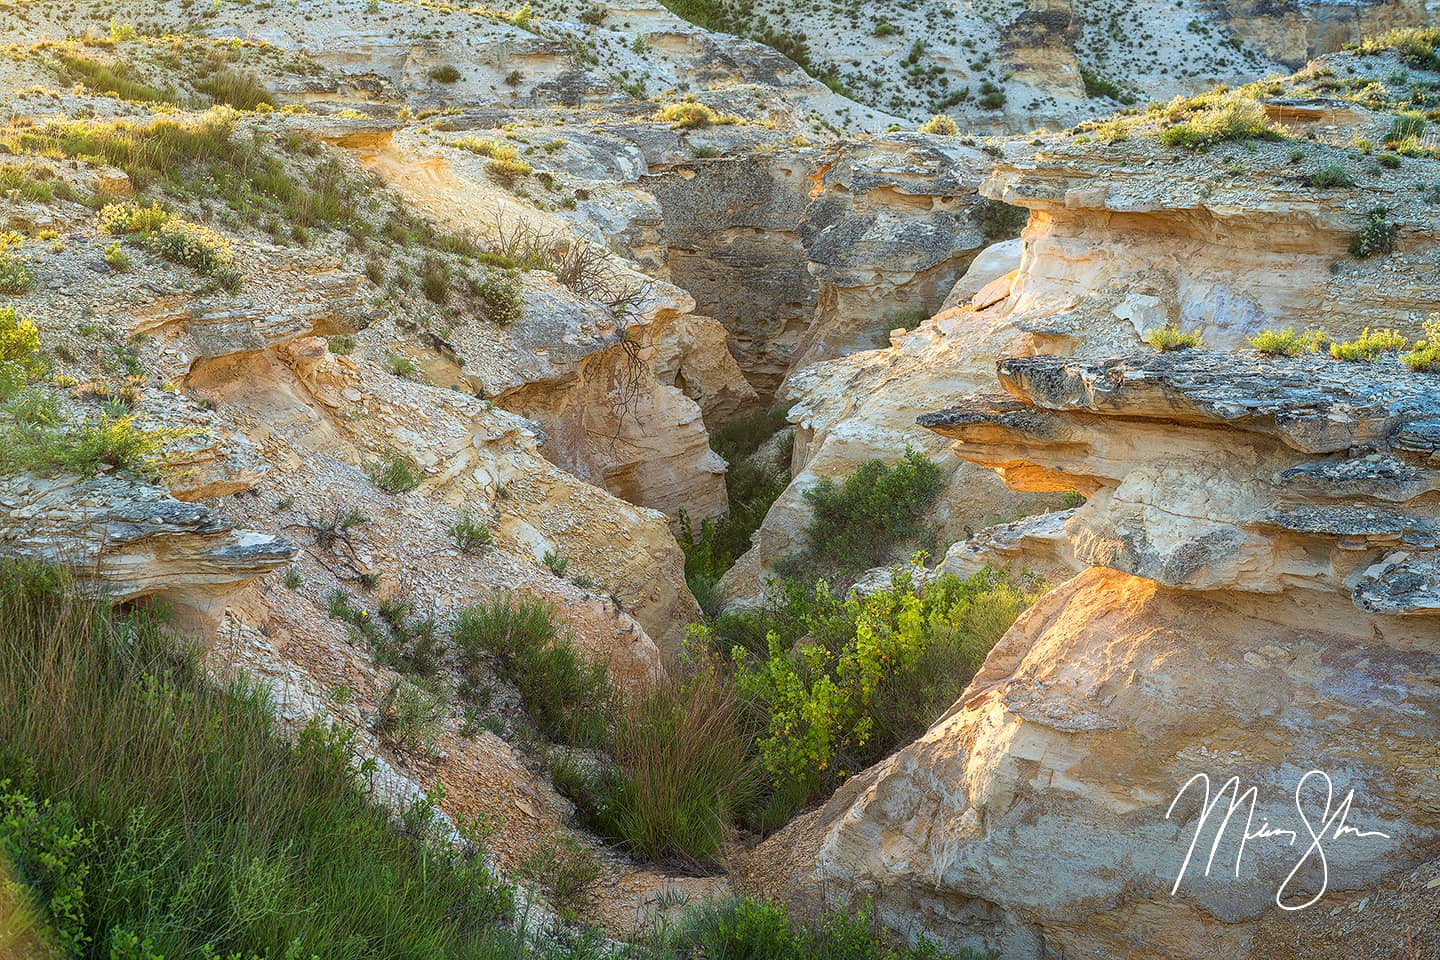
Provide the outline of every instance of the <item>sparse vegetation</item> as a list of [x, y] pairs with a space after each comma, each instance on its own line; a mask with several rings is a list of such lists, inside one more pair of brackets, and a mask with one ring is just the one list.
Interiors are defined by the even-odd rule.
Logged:
[[482, 521], [468, 513], [463, 513], [446, 531], [461, 552], [475, 554], [483, 552], [492, 542], [492, 535], [488, 526]]
[[1314, 353], [1330, 341], [1322, 330], [1308, 330], [1298, 335], [1293, 327], [1286, 327], [1278, 330], [1263, 330], [1254, 336], [1249, 338], [1249, 342], [1261, 353], [1279, 356], [1296, 356], [1305, 353]]
[[726, 125], [738, 123], [741, 119], [733, 115], [717, 113], [714, 109], [705, 104], [689, 100], [665, 105], [655, 115], [655, 121], [669, 123], [676, 129], [701, 129], [715, 125]]
[[1309, 185], [1316, 189], [1329, 189], [1354, 186], [1354, 181], [1343, 164], [1337, 163], [1331, 163], [1312, 174], [1309, 179]]
[[453, 65], [449, 64], [445, 64], [434, 67], [430, 70], [428, 76], [433, 80], [440, 83], [451, 84], [458, 82], [461, 78], [461, 72]]
[[1430, 315], [1424, 326], [1425, 337], [1416, 341], [1411, 350], [1402, 356], [1402, 360], [1409, 369], [1416, 372], [1440, 372], [1440, 313]]
[[214, 103], [224, 105], [243, 110], [254, 110], [263, 106], [273, 107], [275, 103], [273, 96], [261, 81], [249, 73], [232, 69], [221, 69], [195, 82], [196, 89], [210, 97]]
[[1220, 143], [1249, 140], [1282, 140], [1287, 133], [1268, 119], [1262, 106], [1255, 100], [1235, 94], [1220, 93], [1203, 95], [1189, 100], [1178, 100], [1170, 105], [1167, 116], [1174, 124], [1160, 131], [1159, 140], [1165, 146], [1202, 150]]

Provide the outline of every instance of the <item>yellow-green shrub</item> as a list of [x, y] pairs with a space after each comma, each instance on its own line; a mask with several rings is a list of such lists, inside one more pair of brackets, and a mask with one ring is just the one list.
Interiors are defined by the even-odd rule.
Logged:
[[1331, 356], [1336, 359], [1351, 362], [1372, 362], [1385, 352], [1404, 350], [1408, 340], [1404, 335], [1395, 330], [1386, 328], [1373, 330], [1367, 326], [1358, 337], [1353, 340], [1344, 342], [1333, 342], [1330, 347]]

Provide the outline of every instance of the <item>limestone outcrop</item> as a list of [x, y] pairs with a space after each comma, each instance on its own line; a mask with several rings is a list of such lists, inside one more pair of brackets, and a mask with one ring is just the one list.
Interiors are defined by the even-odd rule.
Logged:
[[[763, 856], [799, 865], [785, 882], [791, 891], [850, 902], [872, 895], [886, 924], [1024, 958], [1099, 954], [1123, 958], [1286, 957], [1341, 948], [1351, 925], [1340, 918], [1386, 902], [1367, 922], [1395, 929], [1423, 888], [1411, 876], [1440, 857], [1440, 767], [1436, 763], [1440, 615], [1433, 463], [1440, 381], [1388, 359], [1374, 363], [1181, 352], [1094, 360], [1037, 356], [1001, 360], [998, 375], [1010, 396], [977, 397], [920, 419], [966, 459], [993, 468], [1019, 489], [1080, 489], [1090, 500], [1062, 521], [1079, 574], [1042, 598], [1002, 639], [959, 701], [920, 740], [846, 784], [824, 807], [786, 828]], [[1206, 821], [1197, 774], [1207, 774], [1214, 794], [1230, 777], [1257, 791], [1252, 822], [1248, 799], [1228, 829], [1220, 826], [1228, 800]], [[1313, 854], [1290, 876], [1310, 840], [1296, 810], [1318, 825], [1353, 791], [1347, 822], [1364, 834], [1330, 832], [1323, 846], [1328, 873]], [[1302, 925], [1288, 911], [1323, 893]], [[1372, 956], [1403, 956], [1399, 934]], [[1301, 835], [1293, 847], [1257, 825]], [[1437, 932], [1423, 925], [1411, 933], [1423, 947]], [[1204, 872], [1212, 841], [1219, 843], [1213, 870]]]

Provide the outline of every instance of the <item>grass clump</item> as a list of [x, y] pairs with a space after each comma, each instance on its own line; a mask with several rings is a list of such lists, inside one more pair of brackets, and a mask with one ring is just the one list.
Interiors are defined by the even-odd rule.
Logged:
[[159, 621], [143, 615], [120, 616], [97, 602], [81, 599], [63, 572], [22, 561], [0, 562], [0, 776], [6, 825], [0, 835], [50, 922], [82, 955], [132, 958], [226, 956], [344, 960], [439, 960], [444, 957], [481, 956], [503, 931], [497, 924], [512, 910], [509, 894], [488, 872], [476, 847], [426, 842], [425, 831], [396, 831], [389, 812], [368, 801], [349, 737], [312, 723], [291, 740], [282, 735], [266, 691], [242, 680], [220, 688], [209, 683], [193, 655], [173, 645]]
[[131, 258], [119, 241], [113, 241], [104, 248], [103, 259], [107, 265], [120, 272], [126, 271], [132, 266]]
[[123, 100], [156, 103], [173, 102], [177, 99], [173, 90], [163, 91], [142, 82], [136, 78], [134, 71], [129, 65], [122, 62], [106, 64], [78, 52], [63, 51], [56, 54], [63, 73], [69, 81], [80, 83], [94, 92], [111, 95]]
[[262, 106], [275, 107], [275, 100], [267, 87], [255, 76], [239, 70], [225, 68], [216, 71], [194, 83], [196, 90], [210, 97], [215, 104], [228, 106], [242, 110], [254, 110]]
[[418, 487], [421, 481], [420, 469], [413, 459], [394, 449], [387, 449], [379, 460], [373, 461], [366, 466], [366, 473], [377, 488], [388, 494], [395, 495], [412, 491]]
[[1284, 129], [1271, 122], [1258, 101], [1233, 94], [1220, 96], [1208, 95], [1174, 104], [1169, 111], [1171, 119], [1184, 118], [1159, 132], [1159, 140], [1164, 146], [1179, 147], [1198, 151], [1223, 142], [1254, 140], [1283, 140], [1286, 135]]
[[1373, 208], [1367, 213], [1365, 221], [1361, 228], [1352, 238], [1349, 245], [1349, 254], [1356, 259], [1366, 259], [1377, 254], [1387, 255], [1393, 251], [1395, 236], [1399, 227], [1388, 220], [1388, 208], [1382, 206]]
[[214, 280], [223, 288], [232, 292], [241, 286], [243, 278], [234, 265], [233, 248], [227, 239], [210, 228], [184, 220], [171, 214], [153, 202], [147, 206], [132, 200], [108, 205], [100, 210], [96, 222], [103, 233], [130, 236], [167, 261], [189, 267]]
[[449, 700], [435, 687], [404, 676], [394, 678], [389, 684], [377, 705], [377, 714], [374, 723], [376, 734], [398, 751], [433, 753], [436, 741], [449, 714]]
[[487, 319], [501, 326], [507, 326], [524, 318], [524, 302], [518, 277], [508, 272], [491, 271], [472, 291], [476, 297]]
[[452, 84], [458, 82], [461, 78], [461, 74], [458, 68], [451, 64], [443, 64], [433, 68], [428, 72], [429, 78], [439, 83]]
[[8, 400], [28, 383], [45, 373], [45, 364], [41, 355], [41, 340], [38, 329], [33, 320], [20, 314], [12, 306], [0, 307], [0, 401]]
[[1337, 360], [1352, 362], [1373, 362], [1383, 353], [1404, 350], [1409, 340], [1398, 331], [1391, 329], [1373, 329], [1366, 327], [1357, 338], [1349, 341], [1330, 343], [1330, 355]]
[[98, 419], [50, 427], [22, 424], [0, 427], [0, 470], [8, 473], [29, 472], [40, 474], [69, 473], [87, 477], [109, 469], [149, 475], [162, 462], [165, 447], [185, 434], [183, 430], [152, 430], [139, 427], [130, 416], [115, 417], [104, 415]]
[[1328, 189], [1354, 186], [1354, 181], [1343, 164], [1337, 163], [1331, 163], [1312, 174], [1309, 178], [1309, 185], [1316, 189]]
[[1264, 330], [1249, 338], [1249, 342], [1260, 352], [1268, 355], [1292, 357], [1307, 353], [1316, 353], [1329, 339], [1322, 330], [1310, 330], [1297, 334], [1293, 326], [1277, 330]]
[[1167, 352], [1186, 349], [1199, 349], [1203, 347], [1203, 336], [1197, 331], [1181, 332], [1176, 323], [1172, 322], [1161, 327], [1152, 329], [1146, 332], [1143, 338], [1147, 344], [1162, 352]]
[[1108, 98], [1127, 105], [1136, 103], [1136, 97], [1111, 80], [1086, 68], [1081, 67], [1081, 76], [1087, 98]]
[[455, 620], [453, 636], [462, 671], [472, 682], [480, 679], [481, 670], [487, 660], [493, 661], [500, 675], [519, 689], [528, 715], [544, 735], [558, 742], [592, 744], [603, 742], [609, 708], [609, 685], [606, 670], [601, 663], [589, 663], [571, 639], [557, 628], [551, 607], [537, 600], [502, 594], [462, 609]]
[[465, 512], [446, 531], [455, 543], [457, 548], [465, 553], [476, 554], [483, 552], [494, 541], [489, 527], [482, 521]]
[[1364, 56], [1371, 56], [1394, 49], [1408, 66], [1440, 72], [1440, 27], [1411, 27], [1393, 30], [1381, 35], [1366, 38], [1358, 43], [1347, 45], [1346, 49]]
[[581, 896], [605, 871], [596, 853], [572, 837], [556, 834], [540, 842], [520, 866], [520, 874], [538, 885], [563, 915], [572, 914]]
[[954, 120], [947, 115], [938, 114], [933, 116], [918, 128], [919, 132], [928, 134], [950, 136], [957, 136], [958, 128]]
[[775, 568], [783, 576], [809, 583], [822, 576], [838, 587], [848, 586], [858, 574], [892, 560], [896, 545], [919, 540], [928, 533], [920, 519], [924, 509], [938, 497], [942, 480], [940, 468], [920, 451], [910, 450], [892, 467], [877, 459], [860, 465], [839, 484], [826, 477], [802, 495], [812, 509], [812, 518], [804, 531], [805, 545], [801, 550], [782, 559]]

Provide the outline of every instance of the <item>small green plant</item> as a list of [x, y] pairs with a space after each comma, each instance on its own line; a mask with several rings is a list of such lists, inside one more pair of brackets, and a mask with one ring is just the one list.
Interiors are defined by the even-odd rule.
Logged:
[[409, 492], [417, 488], [421, 481], [420, 470], [414, 460], [394, 449], [387, 449], [380, 459], [367, 465], [366, 471], [374, 485], [386, 493], [393, 495]]
[[1309, 184], [1312, 188], [1325, 189], [1354, 186], [1354, 180], [1342, 163], [1331, 163], [1312, 174], [1309, 179]]
[[385, 358], [383, 366], [386, 372], [394, 376], [404, 378], [413, 378], [418, 372], [418, 368], [413, 359], [405, 355], [392, 353]]
[[1338, 360], [1353, 362], [1374, 362], [1382, 353], [1403, 350], [1409, 341], [1404, 335], [1395, 330], [1386, 328], [1373, 330], [1367, 326], [1356, 339], [1350, 341], [1332, 342], [1330, 346], [1331, 356]]
[[1379, 155], [1376, 159], [1380, 166], [1389, 169], [1398, 169], [1403, 163], [1402, 159], [1398, 154], [1386, 152]]
[[0, 780], [0, 863], [10, 864], [22, 881], [38, 895], [39, 905], [48, 918], [56, 944], [66, 955], [79, 955], [89, 939], [85, 923], [85, 883], [88, 872], [87, 855], [93, 839], [80, 827], [69, 803], [51, 804], [10, 790], [10, 780]]
[[1147, 344], [1163, 352], [1187, 349], [1199, 349], [1203, 347], [1203, 337], [1198, 331], [1184, 332], [1180, 331], [1176, 323], [1171, 322], [1161, 327], [1152, 329], [1146, 332], [1143, 338]]
[[434, 67], [430, 70], [428, 76], [433, 80], [440, 83], [451, 84], [458, 82], [461, 78], [461, 72], [453, 65], [449, 64], [445, 64]]
[[1367, 213], [1365, 221], [1360, 230], [1350, 241], [1349, 250], [1350, 254], [1357, 259], [1365, 259], [1378, 254], [1386, 255], [1393, 251], [1395, 235], [1398, 231], [1398, 226], [1388, 221], [1388, 208], [1381, 206], [1373, 208]]
[[283, 578], [283, 585], [288, 589], [292, 591], [296, 591], [303, 585], [304, 579], [298, 568], [292, 566], [287, 569]]
[[29, 292], [34, 286], [34, 277], [26, 265], [15, 253], [23, 244], [23, 239], [16, 233], [0, 233], [0, 294], [17, 295]]
[[349, 334], [332, 336], [327, 338], [327, 348], [330, 353], [338, 355], [348, 355], [354, 352], [356, 344], [355, 338]]
[[540, 886], [555, 906], [564, 914], [573, 913], [581, 896], [604, 872], [603, 865], [594, 851], [571, 836], [555, 834], [539, 843], [520, 866], [520, 874]]
[[543, 557], [543, 563], [555, 576], [563, 578], [568, 567], [569, 558], [564, 556], [558, 555], [548, 550]]
[[103, 256], [106, 263], [115, 270], [122, 272], [127, 271], [131, 266], [131, 259], [119, 241], [113, 241], [105, 247]]
[[396, 677], [389, 684], [378, 702], [375, 723], [376, 733], [398, 750], [432, 753], [437, 738], [449, 713], [449, 701], [442, 690], [407, 677]]
[[1440, 372], [1440, 313], [1430, 315], [1424, 326], [1425, 334], [1424, 338], [1416, 341], [1411, 350], [1402, 356], [1402, 360], [1410, 370], [1417, 372]]
[[18, 313], [12, 306], [0, 307], [0, 402], [8, 400], [29, 383], [45, 373], [45, 365], [41, 355], [41, 338], [36, 324], [29, 318]]
[[932, 117], [918, 128], [920, 133], [948, 136], [958, 136], [958, 127], [954, 120], [947, 115], [939, 114]]
[[490, 529], [484, 522], [464, 512], [446, 531], [462, 552], [476, 554], [483, 552], [493, 541]]
[[1295, 356], [1305, 353], [1315, 353], [1329, 340], [1322, 330], [1308, 330], [1298, 335], [1292, 326], [1278, 330], [1263, 330], [1254, 336], [1249, 338], [1249, 342], [1261, 353], [1280, 356]]

